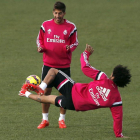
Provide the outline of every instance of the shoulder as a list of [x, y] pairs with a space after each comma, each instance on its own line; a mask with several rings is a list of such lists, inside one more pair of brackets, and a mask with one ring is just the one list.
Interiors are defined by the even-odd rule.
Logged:
[[107, 79], [108, 81], [108, 78], [106, 74], [104, 72], [100, 71], [99, 71], [96, 77], [96, 80]]
[[68, 20], [64, 20], [67, 22], [65, 23], [70, 25], [68, 26], [72, 26], [76, 28], [76, 25], [72, 22]]
[[53, 19], [49, 19], [51, 20], [47, 20], [42, 23], [42, 25], [45, 25], [53, 22]]

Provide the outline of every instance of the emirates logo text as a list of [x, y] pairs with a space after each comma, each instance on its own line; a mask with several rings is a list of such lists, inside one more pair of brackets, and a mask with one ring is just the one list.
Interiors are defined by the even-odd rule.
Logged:
[[49, 38], [47, 38], [47, 42], [51, 42], [60, 43], [65, 43], [65, 40], [60, 39], [60, 36], [56, 35], [55, 34], [53, 39]]

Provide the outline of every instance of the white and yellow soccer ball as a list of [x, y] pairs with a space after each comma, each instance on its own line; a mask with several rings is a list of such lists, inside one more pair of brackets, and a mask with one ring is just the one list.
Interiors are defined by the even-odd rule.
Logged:
[[31, 75], [27, 77], [25, 83], [31, 83], [29, 84], [39, 85], [41, 82], [40, 78], [36, 75]]

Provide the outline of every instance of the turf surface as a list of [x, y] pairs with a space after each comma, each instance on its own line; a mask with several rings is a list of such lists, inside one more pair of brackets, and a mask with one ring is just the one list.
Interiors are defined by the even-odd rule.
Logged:
[[[51, 0], [0, 0], [0, 80], [1, 94], [0, 109], [0, 140], [42, 140], [47, 139], [56, 140], [92, 140], [90, 139], [99, 140], [115, 140], [115, 138], [112, 127], [112, 117], [109, 109], [101, 109], [93, 111], [84, 112], [79, 112], [67, 111], [66, 119], [67, 129], [62, 130], [58, 128], [59, 108], [51, 106], [49, 115], [50, 127], [40, 130], [36, 128], [41, 120], [41, 105], [38, 103], [25, 98], [18, 97], [18, 93], [27, 76], [32, 74], [41, 75], [42, 63], [42, 55], [36, 52], [36, 38], [41, 25], [43, 21], [53, 18], [52, 13], [52, 8], [55, 1]], [[93, 46], [95, 50], [94, 54], [90, 58], [90, 64], [103, 71], [109, 76], [114, 66], [118, 64], [126, 65], [131, 69], [132, 77], [132, 82], [126, 89], [120, 89], [122, 97], [124, 109], [123, 130], [123, 134], [130, 137], [131, 140], [140, 140], [140, 113], [139, 109], [140, 105], [140, 83], [139, 85], [140, 61], [140, 23], [140, 0], [65, 0], [64, 2], [67, 7], [67, 13], [65, 18], [75, 23], [78, 30], [79, 47], [73, 52], [73, 57], [71, 67], [72, 78], [77, 82], [85, 83], [91, 81], [91, 79], [84, 76], [80, 69], [80, 63], [79, 59], [81, 54], [85, 48], [85, 44], [87, 43]], [[54, 89], [52, 94], [57, 94], [57, 91]]]

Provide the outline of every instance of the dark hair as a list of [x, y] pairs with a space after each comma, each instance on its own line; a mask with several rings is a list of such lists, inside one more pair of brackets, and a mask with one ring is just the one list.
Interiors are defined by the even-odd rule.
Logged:
[[62, 12], [65, 12], [66, 8], [65, 4], [63, 2], [57, 1], [54, 5], [53, 12], [55, 9], [62, 10]]
[[114, 68], [113, 73], [114, 79], [113, 80], [116, 85], [120, 87], [124, 87], [128, 85], [126, 84], [129, 84], [131, 80], [131, 76], [129, 68], [128, 70], [126, 66], [118, 65]]

